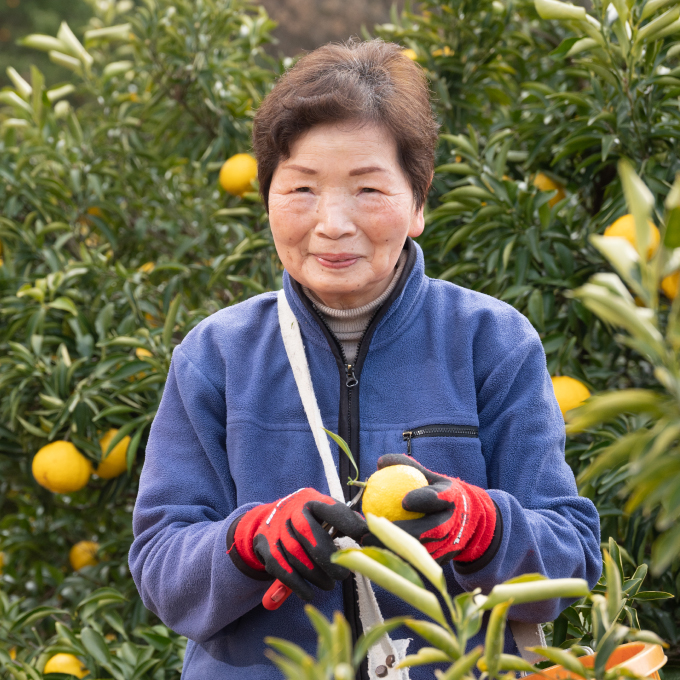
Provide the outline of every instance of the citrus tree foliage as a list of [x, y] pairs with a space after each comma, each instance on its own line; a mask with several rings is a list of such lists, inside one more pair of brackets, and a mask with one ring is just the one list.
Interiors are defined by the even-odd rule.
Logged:
[[[632, 510], [642, 507], [649, 511], [658, 505], [662, 507], [655, 523], [661, 533], [653, 545], [652, 566], [658, 573], [666, 570], [680, 549], [680, 535], [677, 520], [680, 515], [677, 438], [680, 431], [680, 418], [678, 400], [678, 329], [680, 308], [677, 297], [667, 315], [659, 306], [659, 285], [665, 273], [678, 271], [678, 256], [673, 246], [680, 241], [680, 173], [666, 200], [666, 209], [662, 225], [663, 240], [661, 247], [649, 262], [646, 257], [646, 245], [637, 250], [624, 240], [593, 236], [593, 241], [618, 273], [599, 273], [574, 292], [594, 313], [627, 333], [619, 340], [644, 356], [655, 367], [654, 374], [659, 384], [656, 389], [631, 389], [597, 395], [587, 404], [569, 414], [568, 430], [578, 432], [614, 420], [623, 412], [637, 415], [640, 419], [639, 427], [610, 443], [582, 475], [584, 481], [595, 479], [604, 469], [619, 468], [629, 497], [625, 509]], [[649, 241], [649, 218], [655, 206], [653, 195], [627, 163], [621, 163], [621, 170], [629, 208], [635, 216], [639, 242]]]
[[[23, 44], [47, 52], [63, 73], [63, 81], [49, 84], [35, 67], [29, 81], [10, 71], [13, 86], [0, 92], [0, 476], [0, 543], [5, 609], [17, 617], [37, 606], [60, 609], [54, 617], [36, 617], [27, 623], [27, 635], [36, 625], [50, 645], [85, 647], [85, 660], [95, 674], [95, 661], [115, 678], [177, 677], [184, 643], [151, 618], [140, 602], [127, 568], [131, 515], [145, 441], [163, 389], [173, 347], [202, 318], [224, 306], [280, 285], [281, 270], [275, 259], [262, 205], [254, 192], [239, 198], [224, 194], [217, 181], [218, 170], [229, 155], [248, 151], [251, 116], [280, 67], [263, 53], [272, 24], [263, 10], [239, 1], [148, 1], [136, 8], [129, 2], [92, 2], [94, 17], [83, 35], [75, 36], [66, 23], [55, 36], [27, 36]], [[52, 494], [36, 484], [31, 473], [31, 458], [48, 441], [70, 440], [96, 467], [102, 455], [99, 439], [112, 428], [119, 430], [110, 447], [127, 435], [132, 439], [127, 451], [128, 472], [109, 481], [92, 478], [86, 488], [70, 495]], [[20, 658], [41, 670], [46, 650], [36, 639], [18, 638], [22, 624], [0, 624], [0, 648], [16, 646]], [[68, 561], [69, 548], [85, 538], [99, 543], [98, 564], [74, 572]], [[109, 593], [104, 599], [106, 615], [94, 625], [88, 599], [94, 591]], [[126, 668], [107, 667], [98, 639], [108, 634], [116, 637], [106, 644]]]
[[[579, 677], [595, 680], [615, 680], [622, 676], [619, 668], [607, 670], [607, 663], [618, 645], [634, 641], [665, 645], [652, 631], [640, 631], [636, 613], [629, 604], [644, 594], [658, 598], [673, 597], [666, 593], [639, 591], [647, 571], [645, 566], [638, 567], [632, 579], [623, 581], [624, 570], [619, 549], [615, 541], [608, 542], [611, 552], [604, 550], [605, 575], [592, 594], [584, 580], [572, 578], [550, 580], [538, 574], [526, 574], [497, 585], [485, 596], [479, 588], [450, 598], [442, 569], [418, 541], [388, 520], [367, 513], [368, 526], [387, 548], [348, 548], [333, 555], [332, 560], [365, 577], [403, 600], [428, 617], [429, 621], [408, 617], [393, 617], [365, 631], [353, 648], [347, 620], [337, 611], [332, 623], [310, 604], [305, 611], [318, 636], [317, 658], [313, 657], [295, 644], [278, 638], [264, 638], [271, 649], [266, 653], [289, 680], [303, 678], [322, 680], [332, 677], [351, 680], [368, 651], [383, 635], [403, 626], [430, 644], [401, 659], [389, 659], [395, 669], [435, 664], [447, 664], [448, 668], [434, 672], [439, 680], [468, 680], [478, 675], [482, 680], [508, 678], [508, 674], [539, 672], [537, 668], [518, 656], [504, 653], [505, 630], [511, 605], [535, 602], [557, 597], [581, 598], [568, 612], [572, 623], [559, 632], [553, 627], [551, 646], [528, 648], [545, 659], [544, 665], [559, 664]], [[485, 611], [488, 615], [484, 645], [470, 649], [467, 641], [481, 630]], [[585, 642], [596, 652], [589, 667], [577, 658], [586, 653]]]
[[[628, 212], [616, 164], [627, 157], [653, 193], [657, 223], [678, 169], [680, 33], [676, 5], [659, 0], [610, 2], [595, 0], [589, 10], [548, 0], [505, 2], [458, 0], [421, 2], [422, 13], [406, 12], [376, 30], [377, 34], [405, 44], [428, 73], [443, 126], [437, 171], [423, 238], [428, 273], [506, 300], [530, 318], [542, 338], [551, 375], [570, 375], [594, 390], [658, 387], [652, 363], [625, 343], [618, 342], [611, 326], [570, 293], [608, 266], [589, 239]], [[612, 464], [580, 488], [595, 501], [601, 514], [603, 538], [614, 537], [637, 564], [649, 557], [650, 545], [658, 533], [658, 504], [623, 505], [620, 495], [628, 472]], [[573, 436], [567, 442], [567, 458], [578, 474], [601, 449], [642, 424], [638, 418], [621, 416], [593, 437]], [[676, 607], [668, 602], [662, 607], [641, 606], [644, 624], [678, 642]], [[677, 593], [680, 565], [677, 561], [657, 576], [654, 586]], [[663, 294], [658, 301], [661, 316], [667, 314], [671, 302]]]
[[[49, 650], [76, 653], [94, 673], [127, 678], [172, 677], [181, 664], [183, 644], [142, 607], [127, 570], [131, 515], [146, 438], [163, 388], [173, 347], [204, 316], [262, 291], [280, 288], [281, 274], [256, 188], [237, 199], [220, 191], [217, 172], [228, 157], [248, 150], [251, 117], [282, 66], [262, 52], [272, 26], [264, 11], [241, 0], [91, 1], [93, 17], [83, 34], [64, 23], [55, 36], [25, 36], [22, 44], [46, 54], [63, 74], [63, 81], [49, 83], [36, 67], [28, 80], [10, 70], [11, 87], [0, 91], [0, 539], [3, 589], [0, 648], [16, 647], [20, 671], [0, 654], [6, 677], [39, 677]], [[375, 32], [410, 49], [430, 78], [442, 127], [442, 144], [422, 243], [428, 273], [504, 299], [528, 316], [542, 337], [551, 374], [569, 374], [594, 389], [650, 388], [662, 394], [650, 357], [614, 337], [609, 320], [601, 321], [581, 297], [567, 294], [609, 266], [589, 239], [627, 211], [615, 163], [626, 156], [651, 191], [658, 223], [677, 168], [679, 74], [676, 6], [661, 0], [593, 4], [590, 13], [554, 1], [423, 0], [418, 15], [408, 11]], [[69, 495], [53, 494], [38, 486], [31, 475], [31, 458], [47, 442], [68, 440], [97, 466], [102, 454], [99, 438], [117, 428], [111, 447], [128, 436], [127, 473], [108, 481], [93, 477], [85, 488]], [[643, 563], [659, 530], [657, 504], [623, 506], [618, 494], [630, 480], [630, 468], [619, 465], [593, 474], [582, 488], [600, 507], [604, 538], [615, 536], [630, 563]], [[644, 416], [626, 415], [568, 442], [568, 456], [577, 473], [612, 442], [649, 425]], [[635, 598], [641, 623], [677, 643], [676, 609]], [[98, 564], [74, 572], [67, 559], [70, 548], [83, 539], [99, 543]], [[673, 562], [653, 586], [677, 593], [678, 564]], [[663, 295], [655, 303], [660, 325], [669, 314], [670, 303]]]

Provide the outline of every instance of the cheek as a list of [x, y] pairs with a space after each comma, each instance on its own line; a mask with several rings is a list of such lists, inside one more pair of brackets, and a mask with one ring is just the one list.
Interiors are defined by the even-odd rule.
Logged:
[[371, 239], [375, 241], [401, 240], [403, 231], [408, 228], [410, 212], [413, 206], [404, 204], [404, 202], [387, 196], [375, 196], [369, 195], [362, 205], [358, 206], [358, 214], [364, 218], [365, 231], [370, 232]]
[[269, 220], [275, 240], [288, 244], [294, 244], [301, 240], [309, 230], [308, 219], [315, 211], [313, 198], [304, 196], [275, 196], [270, 196], [269, 207]]

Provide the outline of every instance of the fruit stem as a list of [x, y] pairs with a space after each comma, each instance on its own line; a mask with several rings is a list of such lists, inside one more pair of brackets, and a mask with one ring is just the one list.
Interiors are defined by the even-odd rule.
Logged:
[[348, 481], [348, 486], [353, 486], [366, 487], [367, 483], [357, 480], [352, 480], [351, 477]]

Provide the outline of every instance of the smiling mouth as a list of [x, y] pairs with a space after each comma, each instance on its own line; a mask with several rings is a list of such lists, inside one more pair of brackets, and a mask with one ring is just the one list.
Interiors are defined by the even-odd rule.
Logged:
[[320, 254], [314, 254], [314, 256], [319, 263], [324, 267], [331, 269], [340, 269], [348, 267], [357, 262], [360, 258], [360, 256], [349, 253], [340, 253], [336, 254], [330, 253], [322, 253]]

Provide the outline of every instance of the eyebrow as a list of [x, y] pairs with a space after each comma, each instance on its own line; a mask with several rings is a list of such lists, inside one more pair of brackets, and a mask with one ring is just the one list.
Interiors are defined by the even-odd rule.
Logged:
[[376, 166], [370, 166], [366, 167], [354, 169], [349, 172], [349, 176], [356, 176], [370, 173], [375, 172], [386, 172], [383, 168]]
[[[357, 168], [350, 171], [348, 176], [357, 176], [375, 172], [386, 172], [383, 168], [376, 166], [369, 166], [367, 167]], [[284, 169], [296, 170], [308, 175], [313, 175], [317, 174], [317, 171], [300, 165], [290, 164], [292, 165], [286, 165]]]

